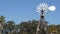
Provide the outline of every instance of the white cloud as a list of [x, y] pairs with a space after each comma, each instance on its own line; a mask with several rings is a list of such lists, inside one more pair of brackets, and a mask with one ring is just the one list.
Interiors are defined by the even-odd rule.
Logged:
[[52, 11], [53, 11], [57, 8], [54, 6], [50, 6], [48, 9]]

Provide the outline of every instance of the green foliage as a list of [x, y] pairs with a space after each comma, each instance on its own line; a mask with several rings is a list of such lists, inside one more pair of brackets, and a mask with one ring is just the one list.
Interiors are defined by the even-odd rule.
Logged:
[[[5, 23], [4, 25], [5, 27], [3, 27], [4, 29], [9, 29], [11, 31], [14, 30], [14, 29], [17, 30], [17, 29], [20, 29], [20, 31], [18, 33], [16, 33], [16, 31], [14, 31], [14, 34], [36, 34], [36, 30], [37, 30], [37, 25], [39, 23], [39, 21], [33, 20], [32, 21], [22, 22], [19, 24], [16, 25], [14, 21], [8, 21], [5, 23], [5, 17], [4, 16], [0, 16], [0, 22], [3, 25], [3, 23]], [[50, 29], [56, 29], [57, 30], [57, 34], [60, 34], [60, 24], [59, 25], [54, 25], [54, 24], [48, 25], [48, 33]], [[6, 24], [6, 25], [5, 24]], [[6, 28], [7, 27], [7, 28]], [[40, 32], [39, 33], [40, 33]]]
[[0, 23], [3, 25], [5, 21], [5, 17], [4, 16], [0, 16]]
[[6, 22], [7, 24], [7, 28], [10, 30], [14, 29], [15, 23], [14, 21], [8, 21]]

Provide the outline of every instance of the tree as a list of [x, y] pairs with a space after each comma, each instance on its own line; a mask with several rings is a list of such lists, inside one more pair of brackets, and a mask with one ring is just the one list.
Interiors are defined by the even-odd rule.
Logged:
[[7, 23], [7, 28], [10, 30], [10, 34], [11, 34], [11, 31], [14, 29], [15, 23], [14, 21], [9, 21], [5, 22]]
[[0, 29], [2, 33], [3, 29], [3, 26], [5, 21], [5, 17], [4, 16], [0, 16]]
[[5, 17], [4, 16], [0, 16], [0, 23], [3, 25], [5, 21]]
[[52, 24], [50, 25], [49, 26], [49, 34], [54, 33], [54, 32], [57, 33], [56, 25]]
[[57, 26], [56, 24], [57, 34], [60, 34], [60, 24], [58, 24]]
[[0, 23], [2, 30], [3, 28], [3, 26], [5, 21], [5, 17], [4, 16], [0, 16]]

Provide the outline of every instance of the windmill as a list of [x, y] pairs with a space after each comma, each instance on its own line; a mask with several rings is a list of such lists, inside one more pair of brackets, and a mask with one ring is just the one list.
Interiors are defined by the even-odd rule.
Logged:
[[39, 22], [37, 28], [36, 34], [38, 34], [39, 30], [41, 33], [42, 34], [47, 34], [48, 33], [47, 30], [47, 23], [44, 18], [45, 15], [48, 11], [49, 10], [53, 11], [57, 8], [55, 6], [51, 6], [49, 7], [46, 3], [42, 3], [38, 5], [37, 8], [38, 9], [36, 9], [40, 16]]

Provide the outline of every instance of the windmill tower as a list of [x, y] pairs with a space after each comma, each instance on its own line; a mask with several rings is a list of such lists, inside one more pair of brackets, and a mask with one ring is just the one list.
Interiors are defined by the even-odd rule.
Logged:
[[47, 23], [44, 18], [44, 11], [42, 9], [41, 13], [40, 20], [37, 27], [37, 31], [36, 34], [38, 34], [38, 31], [42, 32], [40, 33], [43, 34], [47, 34]]
[[47, 34], [47, 23], [44, 18], [44, 11], [42, 9], [40, 19], [40, 25], [39, 29], [41, 30], [41, 34]]

